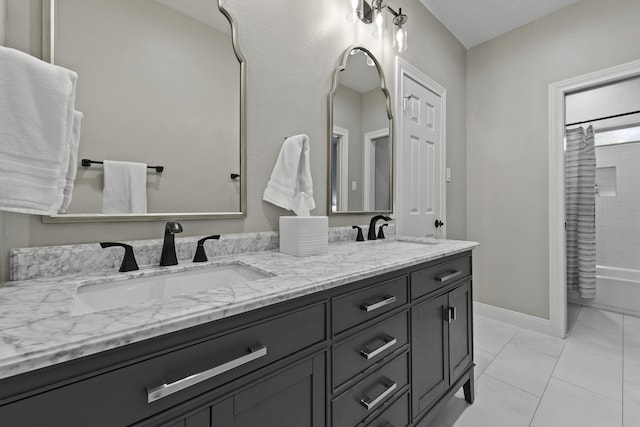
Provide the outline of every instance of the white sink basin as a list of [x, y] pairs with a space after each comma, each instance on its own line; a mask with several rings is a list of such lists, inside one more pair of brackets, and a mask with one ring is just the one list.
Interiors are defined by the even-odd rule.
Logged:
[[147, 277], [138, 278], [78, 287], [70, 315], [75, 316], [108, 310], [115, 308], [135, 305], [151, 301], [165, 299], [180, 295], [186, 295], [218, 288], [243, 284], [264, 278], [270, 275], [241, 264], [224, 264], [200, 269]]

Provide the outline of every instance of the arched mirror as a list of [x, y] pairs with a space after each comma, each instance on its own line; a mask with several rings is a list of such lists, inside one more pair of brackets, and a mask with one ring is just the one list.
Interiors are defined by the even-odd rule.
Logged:
[[334, 75], [332, 88], [329, 98], [329, 129], [328, 154], [329, 162], [328, 196], [329, 202], [328, 211], [331, 215], [344, 214], [387, 213], [392, 212], [393, 200], [393, 120], [389, 93], [386, 86], [383, 72], [377, 60], [370, 51], [363, 47], [353, 47], [346, 50]]
[[[78, 170], [72, 201], [66, 214], [42, 218], [46, 222], [108, 221], [214, 218], [240, 218], [246, 216], [246, 176], [245, 61], [239, 50], [235, 23], [219, 0], [45, 0], [43, 13], [44, 57], [51, 62], [76, 71], [79, 76], [76, 95], [76, 109], [84, 113], [78, 156]], [[103, 213], [104, 160], [137, 162], [149, 164], [146, 183], [147, 213]], [[162, 166], [161, 170], [150, 166]]]

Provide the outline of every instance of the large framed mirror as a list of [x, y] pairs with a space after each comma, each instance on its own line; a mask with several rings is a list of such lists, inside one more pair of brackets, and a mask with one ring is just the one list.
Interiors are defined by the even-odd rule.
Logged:
[[389, 213], [393, 210], [393, 118], [389, 93], [387, 89], [383, 71], [377, 59], [368, 49], [360, 46], [354, 46], [345, 51], [334, 74], [332, 87], [328, 102], [329, 113], [328, 170], [328, 211], [330, 215], [353, 214]]
[[[43, 218], [43, 222], [135, 221], [171, 219], [243, 218], [246, 214], [246, 62], [238, 46], [237, 25], [218, 0], [43, 0], [43, 59], [78, 72], [76, 109], [84, 113], [78, 155], [78, 169], [72, 201], [66, 213]], [[104, 160], [135, 162], [149, 164], [146, 182], [147, 213], [118, 212], [110, 215], [103, 204]]]

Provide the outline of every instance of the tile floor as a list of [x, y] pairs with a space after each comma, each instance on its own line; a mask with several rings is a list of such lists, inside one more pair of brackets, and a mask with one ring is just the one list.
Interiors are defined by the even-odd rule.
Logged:
[[475, 402], [472, 406], [464, 402], [461, 390], [429, 427], [633, 427], [640, 426], [640, 318], [584, 307], [569, 305], [570, 332], [567, 340], [562, 340], [479, 316], [475, 318], [475, 333], [476, 391]]

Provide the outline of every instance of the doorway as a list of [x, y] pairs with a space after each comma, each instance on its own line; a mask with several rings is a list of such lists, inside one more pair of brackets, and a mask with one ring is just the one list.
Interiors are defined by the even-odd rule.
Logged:
[[567, 332], [567, 306], [568, 300], [566, 282], [566, 257], [565, 224], [566, 219], [564, 186], [565, 166], [564, 146], [565, 142], [565, 97], [569, 94], [597, 87], [640, 76], [640, 61], [635, 61], [626, 64], [552, 84], [549, 87], [549, 243], [549, 295], [551, 332], [553, 336], [564, 338]]
[[391, 209], [390, 200], [391, 176], [390, 161], [389, 128], [385, 128], [378, 130], [365, 133], [364, 138], [364, 166], [363, 174], [364, 178], [363, 182], [364, 186], [364, 211], [387, 211]]

